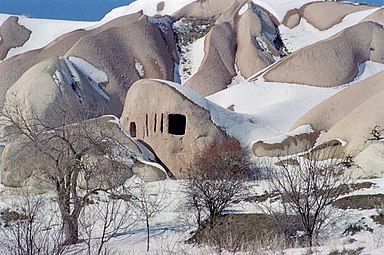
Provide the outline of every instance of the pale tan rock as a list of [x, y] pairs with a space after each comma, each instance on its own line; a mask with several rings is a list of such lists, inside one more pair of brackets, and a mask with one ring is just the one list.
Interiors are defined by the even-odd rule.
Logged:
[[161, 180], [165, 180], [167, 178], [167, 174], [161, 169], [153, 164], [150, 164], [146, 162], [136, 161], [132, 168], [133, 173], [141, 179], [146, 182], [152, 182]]
[[245, 13], [238, 18], [236, 33], [237, 40], [236, 63], [238, 69], [245, 78], [249, 78], [274, 62], [274, 60], [271, 54], [277, 55], [277, 51], [264, 34], [264, 31], [272, 35], [278, 34], [271, 20], [269, 24], [263, 20], [252, 10], [251, 3], [247, 3], [251, 7]]
[[205, 54], [198, 72], [189, 79], [184, 85], [204, 96], [208, 96], [224, 89], [231, 83], [232, 77], [236, 75], [235, 66], [236, 42], [234, 31], [230, 23], [228, 21], [220, 24], [216, 24], [211, 30], [206, 37], [204, 50]]
[[189, 165], [193, 163], [195, 157], [214, 141], [232, 140], [233, 138], [228, 137], [223, 131], [212, 122], [210, 113], [193, 102], [174, 88], [160, 81], [150, 80], [140, 80], [135, 83], [128, 92], [125, 103], [123, 113], [120, 119], [123, 127], [130, 132], [131, 136], [143, 141], [153, 149], [158, 157], [168, 168], [176, 178], [183, 178], [187, 176], [187, 169]]
[[370, 21], [376, 22], [380, 24], [384, 24], [384, 9], [382, 8], [381, 8], [365, 18], [365, 19], [361, 20], [363, 21], [361, 22]]
[[[118, 28], [114, 27], [104, 30], [99, 33], [81, 38], [66, 54], [66, 56], [72, 56], [81, 57], [108, 74], [109, 80], [104, 89], [111, 98], [111, 111], [108, 113], [118, 116], [121, 114], [126, 93], [132, 83], [141, 78], [158, 78], [168, 80], [173, 80], [173, 61], [172, 56], [167, 50], [167, 46], [157, 25], [153, 24], [148, 21], [146, 16], [142, 16], [138, 21]], [[144, 73], [142, 77], [136, 69], [137, 65], [141, 65]]]
[[384, 75], [384, 71], [357, 83], [353, 86], [349, 87], [324, 101], [312, 109], [304, 115], [295, 123], [291, 129], [294, 129], [300, 125], [309, 124], [317, 130], [324, 130], [328, 132], [322, 137], [321, 142], [325, 142], [335, 139], [340, 139], [347, 142], [346, 148], [346, 152], [355, 155], [364, 149], [368, 145], [367, 141], [371, 138], [371, 132], [375, 126], [384, 127], [384, 117], [381, 106], [383, 102], [382, 97], [384, 94], [384, 87], [383, 83]]
[[144, 77], [160, 78], [173, 80], [173, 62], [177, 60], [177, 53], [171, 37], [171, 33], [161, 32], [157, 25], [148, 21], [148, 17], [142, 15], [142, 11], [141, 12], [117, 18], [99, 27], [89, 31], [77, 30], [64, 35], [52, 42], [44, 48], [24, 53], [6, 60], [0, 64], [0, 105], [3, 104], [6, 90], [10, 87], [30, 68], [41, 61], [47, 58], [59, 56], [77, 56], [82, 58], [96, 67], [106, 72], [109, 79], [109, 83], [105, 84], [105, 89], [110, 95], [113, 100], [109, 113], [120, 115], [122, 110], [122, 105], [124, 101], [124, 97], [130, 85], [138, 79], [142, 78], [135, 67], [136, 61], [143, 65]]
[[303, 48], [282, 59], [282, 60], [264, 73], [264, 77], [267, 81], [291, 83], [303, 84], [321, 87], [332, 87], [346, 84], [354, 80], [358, 72], [358, 65], [365, 61], [371, 60], [380, 63], [384, 63], [384, 48], [383, 44], [384, 30], [382, 26], [376, 23], [370, 22], [364, 22], [348, 28], [328, 39], [313, 44]]
[[373, 6], [365, 5], [357, 5], [349, 3], [330, 2], [326, 2], [314, 2], [307, 4], [302, 7], [302, 17], [308, 21], [312, 25], [320, 30], [326, 30], [339, 23], [344, 19], [344, 17], [352, 13], [366, 10], [374, 8]]
[[299, 25], [302, 17], [302, 15], [299, 9], [291, 9], [293, 10], [289, 10], [284, 17], [282, 24], [291, 29]]
[[84, 75], [78, 70], [80, 81], [70, 78], [74, 75], [70, 70], [65, 58], [50, 58], [36, 65], [21, 76], [19, 80], [7, 91], [5, 105], [10, 107], [17, 106], [21, 107], [29, 118], [37, 118], [46, 122], [55, 122], [60, 123], [62, 115], [59, 110], [65, 111], [67, 122], [71, 123], [80, 121], [89, 118], [96, 117], [108, 112], [108, 107], [109, 101], [101, 95], [93, 87]]
[[228, 6], [230, 6], [236, 2], [243, 1], [241, 0], [198, 0], [187, 5], [172, 15], [174, 18], [179, 19], [183, 17], [193, 17], [200, 18], [215, 17], [217, 18], [224, 12], [228, 9]]
[[[26, 138], [18, 137], [17, 139], [10, 142], [6, 145], [2, 154], [2, 159], [1, 182], [4, 186], [12, 188], [27, 188], [39, 192], [43, 192], [52, 188], [52, 184], [47, 181], [46, 174], [53, 166], [49, 165], [52, 161]], [[79, 148], [88, 142], [88, 137], [93, 136], [99, 136], [102, 134], [105, 139], [113, 139], [124, 145], [127, 151], [119, 152], [123, 158], [124, 152], [128, 153], [133, 157], [141, 157], [141, 151], [134, 141], [126, 135], [119, 125], [117, 117], [111, 116], [104, 116], [99, 118], [88, 120], [82, 123], [81, 127], [77, 124], [68, 126], [68, 133], [77, 138], [71, 145]], [[107, 158], [96, 150], [89, 150], [89, 153], [82, 158], [83, 162], [93, 166], [97, 166], [97, 171], [93, 171], [89, 183], [93, 187], [102, 187], [107, 188], [116, 187], [132, 176], [132, 170], [131, 165], [118, 161], [118, 158]], [[85, 187], [84, 175], [79, 178], [79, 185]], [[124, 158], [128, 159], [127, 154]]]
[[316, 2], [312, 2], [304, 5], [298, 9], [289, 10], [281, 23], [291, 29], [299, 25], [302, 18], [315, 27], [321, 31], [326, 30], [341, 22], [346, 16], [353, 13], [370, 9], [374, 8], [373, 6], [365, 5], [356, 5], [352, 3], [345, 3], [325, 1], [320, 1]]
[[23, 26], [18, 24], [19, 18], [15, 16], [11, 16], [5, 21], [3, 23], [0, 27], [0, 60], [4, 59], [10, 49], [23, 46], [29, 39], [32, 32]]
[[268, 143], [261, 141], [259, 141], [254, 144], [252, 149], [254, 154], [259, 157], [266, 157], [264, 156], [272, 157], [292, 155], [303, 152], [307, 151], [314, 146], [321, 132], [316, 131], [308, 134], [302, 134], [288, 137], [279, 143]]
[[354, 162], [357, 166], [351, 172], [351, 177], [357, 179], [378, 178], [382, 178], [384, 175], [384, 145], [382, 141], [378, 141], [371, 144], [354, 158]]
[[[244, 0], [233, 1], [217, 19], [215, 25], [208, 34], [205, 40], [205, 45], [204, 49], [205, 55], [203, 60], [197, 73], [184, 84], [202, 95], [207, 96], [222, 90], [226, 88], [231, 83], [232, 79], [236, 73], [235, 64], [243, 76], [248, 78], [269, 65], [274, 62], [272, 54], [277, 56], [278, 52], [274, 46], [269, 40], [265, 34], [277, 35], [277, 30], [275, 25], [268, 13], [261, 9], [250, 1]], [[240, 8], [248, 7], [246, 12], [239, 15]]]

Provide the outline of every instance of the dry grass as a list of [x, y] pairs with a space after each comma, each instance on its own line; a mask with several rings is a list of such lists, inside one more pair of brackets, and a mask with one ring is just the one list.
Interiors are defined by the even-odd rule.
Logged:
[[380, 205], [384, 204], [384, 194], [375, 194], [373, 195], [360, 195], [350, 196], [339, 199], [335, 201], [333, 205], [337, 208], [342, 209], [361, 209], [365, 210], [376, 209], [378, 205]]
[[[261, 251], [272, 250], [281, 250], [285, 248], [294, 247], [298, 246], [294, 240], [286, 240], [279, 230], [277, 225], [272, 221], [268, 215], [264, 214], [234, 214], [222, 216], [218, 219], [213, 227], [208, 224], [204, 223], [197, 231], [193, 233], [193, 237], [186, 242], [190, 243], [205, 244], [216, 248], [219, 253], [224, 249], [233, 252], [248, 250], [251, 254], [260, 254]], [[291, 231], [296, 232], [298, 229]]]

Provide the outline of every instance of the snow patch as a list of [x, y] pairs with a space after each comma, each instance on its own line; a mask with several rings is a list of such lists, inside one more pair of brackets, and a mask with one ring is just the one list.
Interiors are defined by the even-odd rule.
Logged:
[[143, 78], [145, 74], [143, 65], [138, 61], [136, 59], [135, 64], [135, 68], [137, 71], [139, 75], [139, 76]]
[[312, 25], [305, 19], [301, 19], [300, 24], [292, 29], [290, 29], [284, 25], [280, 25], [279, 28], [281, 35], [282, 40], [289, 51], [292, 52], [321, 40], [325, 39], [339, 32], [348, 27], [355, 25], [368, 16], [380, 8], [371, 9], [353, 13], [348, 15], [339, 23], [335, 25], [327, 30], [321, 31], [316, 28]]
[[104, 72], [94, 66], [88, 62], [81, 58], [77, 57], [69, 57], [69, 59], [73, 65], [74, 64], [78, 69], [80, 69], [82, 73], [86, 74], [87, 76], [92, 77], [93, 80], [99, 83], [109, 82], [108, 81], [108, 75]]
[[269, 12], [281, 22], [284, 18], [286, 14], [288, 11], [296, 8], [298, 9], [305, 4], [311, 2], [313, 2], [313, 0], [277, 0], [279, 1], [273, 0], [266, 1], [264, 0], [253, 0], [253, 3], [260, 6], [265, 9]]
[[91, 85], [94, 89], [96, 91], [104, 98], [110, 102], [110, 98], [106, 93], [99, 85], [99, 84], [104, 82], [108, 82], [108, 77], [106, 73], [98, 69], [91, 64], [84, 60], [80, 58], [76, 57], [69, 57], [69, 61], [65, 60], [70, 69], [72, 73], [75, 72], [75, 78], [76, 76], [79, 82], [80, 80], [76, 68], [73, 66], [76, 66], [87, 79]]
[[[58, 20], [39, 19], [29, 18], [20, 15], [18, 23], [26, 28], [32, 32], [29, 39], [23, 46], [11, 49], [8, 54], [7, 58], [32, 50], [39, 49], [45, 46], [57, 38], [62, 35], [78, 29], [84, 28], [95, 24], [95, 22], [70, 21]], [[1, 21], [1, 15], [0, 17], [0, 23]]]
[[205, 48], [205, 40], [206, 36], [203, 37], [198, 39], [194, 42], [193, 43], [186, 46], [183, 46], [183, 58], [180, 62], [179, 68], [179, 72], [181, 80], [181, 84], [183, 84], [192, 76], [197, 73], [201, 65], [205, 55], [204, 46]]
[[380, 72], [384, 71], [384, 64], [372, 61], [367, 61], [360, 64], [359, 63], [358, 70], [358, 74], [354, 80], [353, 82], [355, 82], [363, 80]]
[[244, 4], [246, 5], [242, 6], [238, 13], [239, 16], [243, 15], [248, 9], [249, 8], [248, 4]]
[[[163, 15], [171, 15], [183, 7], [190, 3], [194, 2], [196, 0], [176, 0], [178, 1], [172, 0], [139, 0], [133, 2], [127, 6], [124, 6], [114, 9], [105, 16], [100, 22], [100, 24], [104, 24], [118, 17], [134, 13], [141, 11], [148, 16]], [[157, 6], [160, 2], [164, 2], [164, 9], [160, 11], [157, 11]]]

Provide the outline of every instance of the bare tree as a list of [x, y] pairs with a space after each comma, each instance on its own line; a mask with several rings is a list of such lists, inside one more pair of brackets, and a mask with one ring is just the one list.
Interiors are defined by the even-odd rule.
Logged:
[[95, 254], [100, 255], [113, 254], [108, 246], [108, 242], [120, 232], [128, 229], [136, 220], [133, 214], [133, 210], [130, 202], [131, 196], [121, 191], [107, 196], [98, 196], [94, 197], [92, 203], [84, 209], [79, 220], [82, 232], [85, 237], [86, 250], [86, 254], [91, 255]]
[[[55, 114], [49, 118], [40, 117], [27, 107], [18, 99], [7, 101], [2, 110], [1, 123], [6, 126], [5, 133], [13, 139], [21, 139], [24, 143], [24, 147], [33, 152], [38, 161], [45, 162], [40, 167], [41, 175], [50, 185], [56, 193], [56, 198], [61, 216], [65, 238], [64, 245], [74, 244], [78, 242], [79, 234], [79, 218], [84, 208], [89, 202], [90, 197], [99, 191], [107, 192], [120, 173], [126, 166], [114, 159], [121, 156], [121, 152], [126, 157], [130, 157], [130, 150], [106, 135], [101, 128], [89, 125], [89, 121], [83, 121], [87, 116], [80, 115], [85, 112], [72, 109], [70, 105], [51, 105], [50, 109]], [[85, 183], [80, 190], [79, 184], [81, 179]]]
[[211, 225], [215, 219], [223, 213], [229, 206], [243, 198], [247, 191], [247, 187], [245, 183], [247, 171], [251, 165], [248, 154], [243, 148], [242, 150], [237, 142], [218, 142], [212, 144], [197, 157], [194, 164], [187, 169], [188, 173], [188, 179], [185, 186], [186, 199], [187, 209], [193, 209], [196, 213], [197, 224], [200, 225], [202, 214], [206, 214]]
[[47, 198], [44, 199], [40, 196], [32, 196], [26, 193], [10, 204], [8, 208], [2, 211], [1, 218], [3, 222], [0, 226], [1, 239], [0, 242], [0, 254], [6, 254], [29, 255], [56, 255], [61, 254], [65, 251], [65, 247], [61, 245], [62, 241], [62, 237], [60, 229], [55, 222], [54, 215], [50, 214], [45, 214], [44, 209]]
[[[294, 216], [298, 216], [301, 227], [305, 233], [306, 242], [310, 246], [314, 245], [319, 235], [324, 228], [326, 221], [332, 221], [332, 205], [345, 191], [345, 186], [350, 180], [349, 176], [344, 173], [345, 168], [341, 159], [337, 159], [335, 153], [329, 153], [329, 155], [325, 155], [321, 152], [311, 152], [303, 157], [294, 157], [298, 164], [290, 164], [288, 160], [280, 160], [279, 167], [269, 167], [269, 175], [270, 191], [277, 193], [281, 200], [283, 210], [273, 210], [271, 206], [269, 211], [282, 226], [286, 230], [289, 228]], [[278, 220], [279, 218], [284, 220]]]
[[147, 235], [147, 253], [150, 248], [150, 221], [154, 218], [158, 216], [165, 208], [167, 208], [170, 202], [166, 200], [168, 197], [165, 188], [165, 182], [159, 182], [155, 184], [141, 182], [137, 184], [136, 189], [132, 188], [133, 198], [133, 205], [137, 212], [139, 219], [145, 220]]

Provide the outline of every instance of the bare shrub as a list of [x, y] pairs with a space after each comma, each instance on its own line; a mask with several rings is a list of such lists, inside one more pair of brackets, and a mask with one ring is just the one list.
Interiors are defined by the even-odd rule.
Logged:
[[100, 194], [102, 195], [93, 197], [92, 203], [87, 206], [82, 212], [79, 219], [80, 228], [86, 247], [85, 254], [90, 255], [96, 254], [99, 255], [115, 254], [112, 249], [108, 244], [110, 240], [122, 231], [126, 231], [136, 221], [130, 201], [125, 200], [126, 195], [121, 195], [105, 196], [105, 194]]
[[132, 202], [133, 207], [136, 211], [138, 218], [144, 221], [146, 225], [147, 239], [147, 246], [146, 248], [148, 253], [150, 247], [150, 221], [159, 215], [163, 210], [169, 206], [169, 202], [166, 201], [168, 197], [165, 188], [165, 182], [159, 182], [154, 186], [149, 183], [141, 182], [136, 185], [137, 186], [132, 188], [133, 197]]
[[281, 199], [281, 208], [269, 207], [269, 213], [284, 229], [288, 229], [291, 222], [288, 218], [295, 215], [299, 216], [299, 222], [302, 228], [307, 245], [311, 246], [315, 244], [327, 221], [330, 222], [336, 216], [332, 214], [332, 205], [345, 191], [345, 186], [350, 180], [349, 176], [344, 174], [344, 167], [342, 163], [342, 159], [337, 159], [331, 155], [324, 155], [320, 152], [312, 152], [303, 157], [294, 157], [300, 163], [296, 165], [289, 165], [282, 161], [279, 167], [269, 167], [269, 178], [270, 190], [278, 193]]
[[244, 149], [240, 149], [239, 144], [234, 142], [218, 142], [211, 145], [202, 153], [196, 158], [195, 163], [188, 168], [188, 179], [184, 188], [186, 196], [186, 203], [188, 210], [195, 210], [196, 219], [199, 226], [201, 225], [201, 220], [203, 215], [207, 216], [212, 225], [215, 219], [221, 215], [225, 209], [244, 198], [247, 191], [247, 187], [245, 183], [246, 177], [246, 172], [249, 168], [251, 164], [249, 160], [248, 154]]
[[1, 237], [0, 242], [0, 254], [6, 254], [29, 255], [53, 255], [62, 254], [65, 250], [66, 247], [61, 245], [63, 240], [60, 228], [58, 224], [55, 224], [54, 215], [46, 215], [44, 209], [47, 200], [39, 196], [32, 196], [25, 194], [18, 199], [18, 200], [11, 203], [9, 208], [3, 211], [2, 218], [4, 223], [0, 225], [0, 233]]

